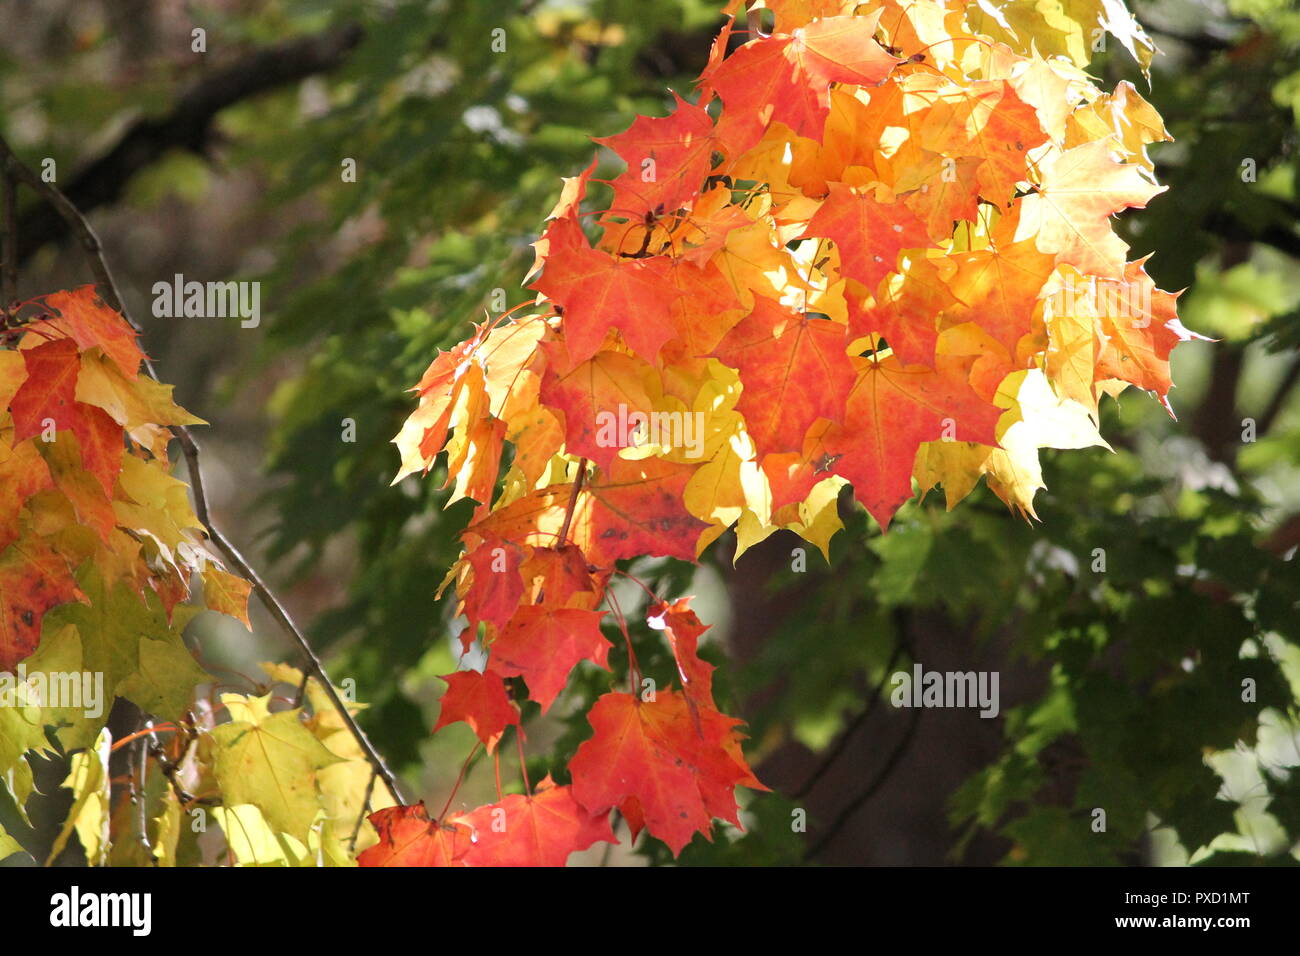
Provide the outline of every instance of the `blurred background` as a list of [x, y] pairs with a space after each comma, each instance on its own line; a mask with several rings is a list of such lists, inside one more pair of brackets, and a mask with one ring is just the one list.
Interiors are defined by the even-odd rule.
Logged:
[[[1149, 149], [1167, 193], [1122, 220], [1125, 237], [1162, 289], [1179, 291], [1183, 323], [1218, 341], [1186, 343], [1174, 352], [1174, 418], [1136, 389], [1104, 404], [1103, 434], [1115, 449], [1043, 453], [1046, 482], [1030, 524], [981, 488], [950, 514], [937, 494], [906, 506], [886, 537], [847, 500], [829, 564], [813, 553], [806, 574], [790, 572], [791, 537], [777, 533], [733, 565], [727, 537], [694, 569], [647, 561], [634, 570], [671, 594], [694, 593], [721, 684], [719, 705], [750, 723], [749, 758], [773, 793], [747, 797], [745, 834], [726, 827], [686, 848], [680, 863], [952, 864], [1276, 863], [1300, 860], [1300, 612], [1300, 203], [1296, 194], [1300, 113], [1300, 13], [1289, 0], [1138, 2], [1130, 4], [1161, 50], [1148, 83], [1118, 43], [1088, 67], [1107, 89], [1127, 78], [1157, 107], [1175, 141]], [[622, 132], [637, 113], [664, 115], [672, 89], [688, 94], [723, 17], [707, 0], [334, 0], [5, 0], [0, 5], [0, 131], [31, 166], [54, 169], [57, 183], [91, 218], [151, 356], [183, 405], [212, 424], [200, 431], [216, 523], [255, 561], [326, 656], [335, 683], [353, 680], [365, 727], [415, 795], [442, 807], [474, 738], [462, 723], [431, 736], [444, 674], [454, 669], [454, 600], [433, 595], [458, 553], [466, 503], [444, 510], [439, 471], [388, 486], [399, 465], [391, 440], [414, 403], [407, 392], [439, 349], [459, 340], [502, 288], [515, 306], [543, 217], [595, 149], [588, 138]], [[880, 692], [884, 677], [917, 661], [928, 670], [998, 670], [1002, 713], [987, 721], [966, 710], [896, 710]], [[93, 281], [57, 215], [26, 197], [20, 211], [21, 298]], [[191, 634], [210, 670], [245, 691], [263, 680], [257, 661], [295, 658], [265, 615], [248, 635], [235, 621], [204, 614]], [[260, 281], [261, 321], [154, 317], [152, 287], [174, 277]], [[595, 668], [571, 682], [568, 706], [529, 724], [530, 776], [557, 774], [586, 733], [585, 703], [610, 684]], [[643, 838], [632, 852], [624, 845], [583, 855], [585, 863], [667, 862], [666, 849]], [[490, 765], [473, 765], [453, 806], [495, 799]], [[652, 633], [636, 644], [647, 673], [672, 672]], [[58, 817], [60, 771], [51, 767], [47, 814]], [[619, 594], [631, 619], [640, 591]], [[599, 177], [617, 167], [603, 151]]]

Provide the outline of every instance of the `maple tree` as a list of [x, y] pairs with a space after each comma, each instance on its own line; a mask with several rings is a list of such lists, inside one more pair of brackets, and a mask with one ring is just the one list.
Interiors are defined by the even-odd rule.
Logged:
[[[679, 588], [657, 593], [631, 575], [637, 558], [693, 563], [732, 528], [738, 557], [782, 529], [829, 553], [853, 497], [883, 531], [907, 500], [939, 490], [951, 510], [981, 479], [1016, 513], [1035, 518], [1040, 449], [1101, 446], [1102, 398], [1134, 385], [1170, 407], [1170, 350], [1193, 336], [1177, 320], [1177, 294], [1161, 291], [1114, 231], [1115, 216], [1159, 194], [1145, 147], [1169, 138], [1153, 108], [1126, 82], [1107, 93], [1085, 72], [1095, 31], [1106, 28], [1145, 70], [1154, 47], [1118, 2], [1077, 3], [1057, 13], [1031, 3], [769, 0], [746, 11], [733, 2], [694, 91], [673, 94], [664, 116], [638, 116], [625, 132], [595, 140], [622, 163], [609, 180], [597, 178], [601, 155], [565, 183], [536, 243], [525, 300], [434, 359], [415, 387], [415, 408], [396, 440], [402, 461], [393, 482], [445, 466], [447, 501], [474, 505], [443, 588], [454, 591], [463, 668], [447, 674], [434, 733], [462, 721], [496, 770], [497, 800], [471, 808], [406, 803], [354, 725], [360, 711], [316, 667], [267, 664], [252, 693], [225, 693], [180, 635], [202, 605], [249, 625], [249, 593], [267, 599], [248, 569], [224, 568], [194, 470], [194, 507], [170, 469], [167, 447], [194, 423], [147, 368], [131, 323], [90, 286], [36, 298], [8, 309], [0, 375], [6, 397], [0, 444], [0, 671], [97, 670], [141, 715], [138, 733], [113, 741], [101, 719], [64, 707], [0, 708], [0, 769], [20, 811], [32, 790], [30, 761], [55, 749], [73, 753], [66, 783], [75, 800], [51, 860], [77, 835], [90, 863], [341, 865], [563, 865], [573, 853], [647, 832], [662, 859], [743, 820], [742, 805], [766, 786], [750, 768], [744, 725], [719, 706], [728, 690], [698, 652], [706, 627]], [[582, 705], [591, 686], [600, 686], [564, 764], [530, 777], [524, 750], [532, 718]], [[107, 761], [135, 744], [149, 821], [140, 825]], [[672, 430], [610, 432], [609, 420], [697, 423], [697, 445]], [[185, 821], [208, 811], [225, 836], [217, 855], [201, 847]], [[642, 633], [660, 641], [675, 674], [641, 668]], [[522, 792], [501, 789], [505, 740], [519, 748]], [[642, 620], [623, 614], [617, 584], [646, 592]], [[897, 527], [871, 548], [901, 548]]]

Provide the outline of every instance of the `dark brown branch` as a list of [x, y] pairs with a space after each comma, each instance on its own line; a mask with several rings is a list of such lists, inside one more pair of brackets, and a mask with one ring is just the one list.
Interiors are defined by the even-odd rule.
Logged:
[[[70, 202], [83, 214], [118, 200], [131, 178], [173, 149], [202, 152], [208, 141], [214, 116], [229, 106], [339, 66], [363, 38], [364, 31], [359, 24], [350, 24], [310, 36], [298, 38], [254, 52], [242, 59], [207, 73], [179, 98], [169, 113], [161, 117], [137, 120], [107, 152], [78, 172], [63, 191]], [[19, 263], [45, 244], [65, 237], [73, 224], [42, 204], [30, 209], [20, 220]]]
[[[891, 776], [910, 744], [920, 723], [921, 708], [915, 708], [909, 711], [909, 722], [902, 735], [876, 774], [860, 792], [846, 805], [803, 856], [804, 861], [810, 861], [826, 848], [834, 837]], [[896, 615], [895, 620], [898, 631], [896, 651], [905, 651], [909, 658], [914, 658], [909, 630], [909, 623], [905, 615]], [[893, 664], [886, 667], [887, 674]]]
[[901, 639], [896, 642], [879, 680], [864, 708], [842, 732], [834, 745], [824, 756], [816, 769], [799, 789], [790, 796], [794, 799], [802, 798], [810, 792], [842, 754], [853, 736], [868, 720], [878, 701], [882, 698], [885, 685], [889, 680], [904, 646]]
[[[299, 648], [312, 674], [317, 677], [347, 727], [397, 802], [405, 803], [395, 778], [356, 721], [327, 675], [320, 660], [283, 605], [248, 562], [214, 524], [211, 518], [200, 466], [200, 449], [188, 427], [179, 426], [172, 429], [181, 446], [188, 468], [196, 515], [211, 539], [237, 573], [250, 582], [259, 599], [278, 625]], [[14, 155], [7, 142], [0, 136], [0, 168], [22, 181], [57, 210], [65, 219], [69, 230], [78, 237], [88, 257], [102, 296], [139, 334], [141, 330], [127, 313], [104, 257], [98, 238], [82, 214], [57, 187], [44, 181]], [[150, 377], [159, 380], [151, 362], [146, 358], [144, 364]]]
[[[1295, 258], [1300, 258], [1300, 236], [1290, 229], [1278, 224], [1272, 224], [1256, 229], [1224, 210], [1218, 210], [1203, 221], [1203, 228], [1222, 239], [1232, 242], [1256, 242], [1264, 244]], [[1289, 206], [1280, 210], [1289, 213], [1293, 211]]]
[[804, 855], [804, 861], [810, 861], [820, 853], [851, 818], [879, 789], [888, 779], [898, 764], [914, 736], [916, 730], [919, 725], [922, 709], [918, 707], [909, 711], [909, 722], [903, 734], [895, 745], [885, 763], [866, 787], [845, 806], [830, 825]]

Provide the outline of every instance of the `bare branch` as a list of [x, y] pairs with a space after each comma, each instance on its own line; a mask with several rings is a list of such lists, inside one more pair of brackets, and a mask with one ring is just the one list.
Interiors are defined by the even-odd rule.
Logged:
[[[200, 78], [162, 118], [142, 118], [129, 127], [112, 148], [75, 174], [65, 191], [68, 200], [83, 214], [117, 200], [133, 176], [174, 148], [201, 152], [209, 139], [212, 121], [221, 110], [257, 95], [340, 66], [365, 35], [360, 24], [349, 24], [314, 35], [298, 38], [260, 50]], [[64, 237], [75, 224], [39, 205], [23, 216], [20, 224], [19, 263], [24, 261], [44, 244]]]
[[889, 660], [886, 664], [878, 682], [867, 701], [865, 707], [841, 733], [834, 745], [823, 757], [818, 766], [801, 787], [790, 796], [795, 799], [804, 797], [811, 791], [843, 753], [854, 734], [866, 723], [877, 703], [883, 696], [884, 686], [889, 679], [903, 649], [903, 643], [900, 639], [895, 644]]

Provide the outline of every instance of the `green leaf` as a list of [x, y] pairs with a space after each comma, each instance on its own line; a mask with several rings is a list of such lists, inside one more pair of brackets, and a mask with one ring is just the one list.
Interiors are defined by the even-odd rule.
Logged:
[[259, 698], [245, 698], [227, 693], [221, 699], [236, 720], [213, 729], [212, 736], [215, 743], [214, 770], [227, 806], [250, 804], [259, 808], [270, 827], [306, 844], [308, 832], [323, 806], [318, 783], [318, 772], [342, 760], [331, 752], [302, 725], [300, 708], [269, 714], [270, 695]]

